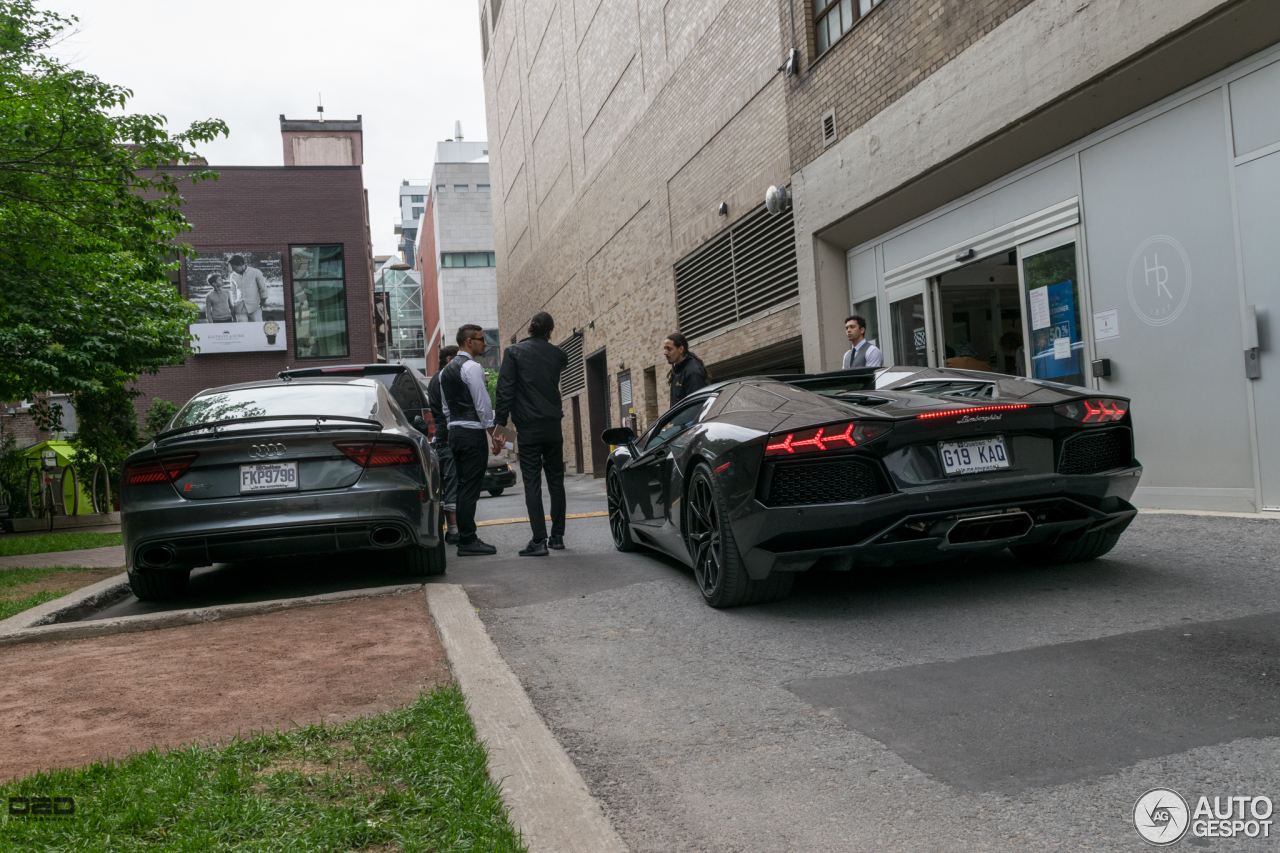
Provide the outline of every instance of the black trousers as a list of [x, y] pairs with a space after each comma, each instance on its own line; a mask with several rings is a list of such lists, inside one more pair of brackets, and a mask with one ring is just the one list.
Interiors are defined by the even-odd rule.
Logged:
[[477, 505], [481, 492], [489, 454], [489, 437], [486, 430], [462, 427], [450, 427], [449, 439], [457, 474], [457, 521], [460, 543], [469, 543], [477, 539], [475, 517]]
[[527, 429], [517, 429], [520, 468], [524, 486], [526, 503], [533, 539], [540, 540], [548, 538], [542, 492], [542, 474], [545, 469], [551, 503], [552, 535], [563, 536], [565, 531], [566, 497], [564, 483], [563, 439], [560, 422], [556, 422]]

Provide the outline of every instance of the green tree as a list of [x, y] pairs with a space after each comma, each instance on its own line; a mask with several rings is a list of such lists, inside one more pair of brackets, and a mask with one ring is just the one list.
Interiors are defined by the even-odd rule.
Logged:
[[91, 481], [94, 466], [100, 461], [105, 463], [109, 472], [113, 494], [119, 494], [121, 471], [124, 459], [140, 445], [136, 412], [132, 401], [140, 392], [122, 385], [101, 385], [75, 392], [72, 397], [77, 419], [76, 434], [69, 440], [73, 450], [72, 462], [81, 481], [87, 483]]
[[36, 9], [31, 0], [0, 0], [0, 400], [28, 398], [48, 389], [74, 393], [121, 386], [140, 375], [183, 360], [190, 341], [188, 327], [196, 309], [180, 297], [167, 277], [180, 254], [192, 251], [177, 238], [191, 228], [181, 213], [180, 181], [217, 179], [215, 171], [197, 169], [174, 176], [161, 170], [168, 165], [198, 162], [194, 146], [228, 133], [219, 119], [193, 123], [186, 132], [168, 133], [164, 116], [122, 113], [133, 92], [71, 67], [51, 55], [51, 48], [76, 19]]
[[145, 434], [143, 443], [151, 441], [156, 435], [164, 430], [180, 409], [180, 405], [158, 398], [153, 398], [152, 404], [144, 414], [144, 426]]

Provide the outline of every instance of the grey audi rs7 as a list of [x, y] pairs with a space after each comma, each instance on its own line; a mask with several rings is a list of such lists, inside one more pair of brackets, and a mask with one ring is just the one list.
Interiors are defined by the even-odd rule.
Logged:
[[1089, 560], [1109, 552], [1137, 512], [1129, 502], [1143, 470], [1135, 457], [1130, 400], [1055, 383], [972, 370], [854, 369], [808, 376], [744, 378], [713, 385], [678, 403], [638, 437], [627, 426], [606, 430], [602, 440], [614, 446], [606, 470], [609, 518], [615, 547], [625, 552], [641, 545], [665, 552], [691, 567], [706, 603], [723, 607], [777, 600], [789, 594], [795, 573], [813, 568], [853, 571], [992, 554], [1007, 548], [1025, 562], [1044, 564]]
[[215, 388], [196, 394], [151, 443], [126, 458], [122, 475], [121, 514], [128, 578], [138, 599], [168, 599], [184, 594], [191, 569], [216, 563], [329, 554], [340, 551], [382, 552], [373, 556], [414, 577], [445, 572], [445, 545], [441, 532], [439, 467], [426, 436], [411, 424], [385, 385], [375, 379], [318, 377], [264, 381]]

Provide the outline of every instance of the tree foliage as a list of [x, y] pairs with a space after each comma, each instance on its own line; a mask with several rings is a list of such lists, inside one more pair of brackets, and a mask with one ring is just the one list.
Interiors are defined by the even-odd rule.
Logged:
[[140, 393], [121, 384], [95, 386], [73, 393], [73, 404], [76, 411], [77, 430], [70, 440], [72, 448], [72, 463], [82, 481], [89, 483], [95, 464], [100, 461], [105, 463], [109, 472], [113, 493], [119, 494], [120, 483], [119, 479], [124, 459], [140, 446], [136, 409], [132, 400]]
[[194, 146], [228, 133], [221, 120], [199, 121], [182, 133], [168, 133], [164, 116], [123, 113], [132, 92], [70, 67], [50, 52], [75, 19], [36, 9], [31, 0], [0, 0], [0, 400], [31, 398], [39, 391], [82, 392], [102, 386], [122, 386], [139, 375], [184, 360], [190, 339], [187, 327], [195, 311], [176, 291], [168, 277], [179, 255], [191, 251], [178, 238], [191, 228], [181, 213], [180, 182], [216, 179], [216, 172], [199, 168], [173, 175], [160, 170], [167, 165], [199, 163]]

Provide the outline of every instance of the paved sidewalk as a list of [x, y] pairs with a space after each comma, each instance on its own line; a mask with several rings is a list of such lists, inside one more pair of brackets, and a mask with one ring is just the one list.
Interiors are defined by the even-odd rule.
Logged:
[[124, 546], [109, 546], [100, 548], [0, 557], [0, 570], [14, 568], [60, 566], [90, 568], [108, 568], [123, 567], [125, 563]]

